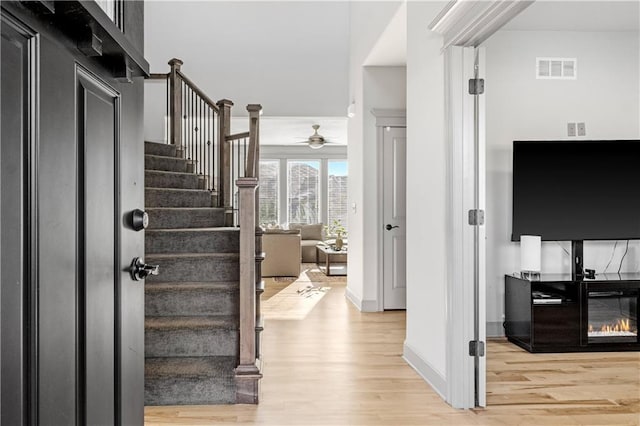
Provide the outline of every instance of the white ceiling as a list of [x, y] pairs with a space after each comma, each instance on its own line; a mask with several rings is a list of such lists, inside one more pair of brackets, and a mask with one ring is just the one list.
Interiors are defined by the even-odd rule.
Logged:
[[153, 73], [168, 72], [168, 59], [176, 57], [184, 61], [183, 72], [214, 100], [226, 98], [235, 102], [236, 115], [245, 114], [244, 106], [251, 103], [262, 103], [266, 114], [274, 116], [337, 116], [345, 114], [348, 104], [349, 2], [316, 1], [145, 1], [145, 56]]
[[538, 0], [502, 28], [503, 30], [550, 31], [640, 31], [640, 4], [639, 0], [615, 1], [568, 1]]
[[[319, 133], [327, 139], [337, 143], [331, 145], [346, 145], [347, 141], [347, 118], [337, 117], [270, 117], [262, 116], [260, 119], [260, 141], [261, 145], [302, 145], [296, 142], [304, 142], [306, 138], [313, 134], [312, 124], [320, 124]], [[232, 120], [232, 133], [239, 133], [248, 130], [248, 119], [245, 117], [237, 117]]]
[[[261, 103], [264, 113], [261, 126], [261, 143], [272, 145], [287, 145], [312, 134], [311, 124], [321, 124], [320, 133], [346, 144], [346, 117], [348, 104], [349, 54], [349, 3], [345, 1], [145, 1], [145, 55], [153, 72], [168, 72], [167, 61], [174, 56], [184, 61], [183, 72], [215, 100], [226, 98], [234, 101], [233, 116], [246, 116], [245, 105], [252, 103]], [[247, 130], [246, 118], [234, 119], [233, 133]]]
[[403, 3], [393, 17], [364, 62], [364, 66], [406, 66], [407, 40], [407, 10], [406, 3]]

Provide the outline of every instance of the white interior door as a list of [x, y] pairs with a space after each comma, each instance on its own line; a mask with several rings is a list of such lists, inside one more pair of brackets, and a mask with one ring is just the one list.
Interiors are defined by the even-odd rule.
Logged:
[[406, 309], [406, 128], [400, 127], [386, 127], [382, 129], [383, 157], [383, 262], [383, 306], [384, 310], [397, 309]]

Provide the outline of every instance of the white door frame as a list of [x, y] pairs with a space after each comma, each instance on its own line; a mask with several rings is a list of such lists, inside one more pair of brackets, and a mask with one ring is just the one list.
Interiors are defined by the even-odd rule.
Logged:
[[[477, 340], [483, 343], [486, 339], [485, 284], [485, 260], [484, 256], [485, 226], [473, 226], [469, 224], [469, 210], [484, 209], [484, 97], [479, 96], [479, 116], [475, 117], [474, 108], [475, 96], [469, 94], [469, 80], [474, 78], [475, 49], [451, 46], [445, 50], [446, 99], [448, 153], [448, 232], [451, 237], [448, 250], [447, 321], [447, 401], [455, 408], [471, 408], [485, 405], [486, 358], [476, 357], [469, 356], [469, 342]], [[481, 57], [480, 77], [484, 76]], [[476, 401], [476, 385], [478, 389]]]
[[376, 184], [377, 188], [377, 208], [375, 214], [375, 222], [381, 225], [377, 227], [378, 231], [376, 235], [377, 243], [377, 261], [378, 267], [376, 272], [377, 276], [377, 311], [384, 311], [384, 272], [383, 268], [384, 256], [384, 230], [382, 226], [383, 218], [382, 214], [383, 210], [383, 191], [384, 185], [382, 172], [384, 167], [383, 160], [383, 155], [384, 127], [401, 127], [406, 128], [406, 110], [400, 109], [383, 109], [375, 108], [371, 112], [376, 118], [376, 152], [377, 162], [376, 166], [378, 171]]
[[[484, 342], [486, 335], [486, 320], [476, 323], [475, 317], [486, 319], [485, 256], [484, 252], [485, 234], [484, 226], [473, 228], [468, 223], [468, 211], [474, 209], [484, 209], [485, 152], [484, 129], [485, 122], [483, 96], [479, 100], [479, 115], [474, 117], [473, 96], [468, 95], [468, 80], [473, 78], [472, 56], [470, 52], [536, 0], [501, 0], [471, 1], [451, 0], [429, 25], [429, 29], [444, 36], [442, 50], [445, 55], [445, 76], [446, 80], [445, 103], [447, 138], [449, 152], [448, 187], [448, 218], [447, 230], [451, 237], [448, 249], [447, 318], [446, 378], [447, 386], [446, 401], [456, 408], [469, 408], [486, 405], [486, 358], [475, 359], [469, 355], [469, 342], [475, 339]], [[484, 57], [480, 50], [480, 78], [484, 76]], [[477, 385], [474, 376], [477, 368], [482, 376]], [[465, 52], [463, 46], [472, 46], [469, 51]], [[475, 400], [476, 386], [480, 397]]]

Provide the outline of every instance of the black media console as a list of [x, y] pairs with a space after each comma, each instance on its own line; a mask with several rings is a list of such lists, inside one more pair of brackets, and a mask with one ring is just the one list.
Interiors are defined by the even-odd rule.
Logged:
[[505, 275], [505, 330], [508, 340], [531, 352], [627, 351], [640, 351], [640, 340], [638, 332], [638, 310], [640, 303], [640, 274], [635, 274], [598, 274], [595, 279], [572, 279], [572, 275], [553, 274], [542, 274], [539, 280], [529, 280], [521, 278], [519, 274]]

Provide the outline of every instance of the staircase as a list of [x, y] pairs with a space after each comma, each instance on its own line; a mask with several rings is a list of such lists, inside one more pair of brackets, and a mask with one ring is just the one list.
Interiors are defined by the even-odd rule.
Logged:
[[211, 191], [202, 189], [202, 180], [194, 173], [188, 172], [190, 161], [176, 156], [176, 149], [173, 145], [145, 142], [145, 202], [150, 224], [145, 236], [145, 259], [147, 263], [160, 265], [161, 275], [146, 278], [145, 288], [145, 405], [215, 404], [236, 402], [234, 370], [238, 364], [239, 350], [238, 340], [239, 254], [239, 228], [224, 227], [224, 209], [212, 207]]
[[169, 61], [170, 73], [151, 74], [149, 82], [157, 89], [157, 82], [164, 82], [166, 89], [166, 143], [145, 142], [145, 207], [150, 219], [145, 236], [145, 263], [159, 266], [159, 275], [145, 278], [145, 405], [190, 405], [236, 403], [258, 404], [260, 372], [260, 334], [263, 328], [260, 314], [261, 274], [261, 233], [256, 226], [258, 213], [259, 114], [262, 108], [259, 104], [248, 104], [249, 131], [230, 134], [232, 101], [223, 99], [215, 103], [181, 71], [182, 61], [175, 58]]

